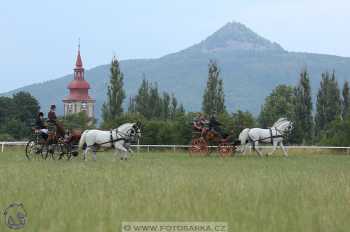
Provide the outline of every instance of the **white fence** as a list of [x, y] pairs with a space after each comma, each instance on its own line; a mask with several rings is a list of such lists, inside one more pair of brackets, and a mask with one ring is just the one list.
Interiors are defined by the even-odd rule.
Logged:
[[[326, 149], [333, 150], [346, 150], [347, 154], [350, 154], [350, 147], [342, 147], [322, 146], [286, 146], [286, 149], [299, 149], [322, 150]], [[171, 149], [175, 152], [178, 149], [186, 149], [190, 147], [190, 145], [132, 145], [132, 147], [139, 148], [145, 148], [148, 152], [153, 148], [158, 148]], [[0, 140], [1, 152], [4, 152], [5, 148], [5, 146], [24, 146], [28, 143], [26, 141], [10, 142], [1, 142]], [[272, 146], [267, 146], [262, 145], [258, 147], [262, 148], [272, 148]], [[211, 148], [216, 148], [219, 146], [208, 146]]]
[[28, 143], [25, 141], [20, 141], [18, 142], [0, 142], [1, 146], [1, 152], [4, 152], [5, 146], [24, 146]]

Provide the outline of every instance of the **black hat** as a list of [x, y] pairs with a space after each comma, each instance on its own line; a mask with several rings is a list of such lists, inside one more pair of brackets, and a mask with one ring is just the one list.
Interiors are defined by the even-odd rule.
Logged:
[[51, 105], [50, 109], [56, 109], [56, 105]]

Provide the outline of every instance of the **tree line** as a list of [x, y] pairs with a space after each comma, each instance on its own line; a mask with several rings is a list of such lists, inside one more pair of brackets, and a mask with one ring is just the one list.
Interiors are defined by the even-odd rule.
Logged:
[[290, 137], [290, 142], [296, 144], [316, 144], [342, 146], [346, 146], [350, 145], [349, 137], [350, 131], [349, 102], [350, 104], [349, 85], [348, 81], [345, 81], [341, 92], [337, 81], [335, 71], [322, 73], [321, 78], [320, 87], [317, 93], [315, 109], [313, 104], [310, 83], [310, 79], [308, 71], [306, 69], [301, 72], [298, 85], [294, 87], [293, 86], [281, 85], [277, 86], [266, 99], [258, 119], [258, 123], [262, 126], [272, 125], [272, 123], [280, 117], [287, 117], [294, 122], [294, 129]]
[[5, 141], [18, 140], [30, 136], [31, 132], [30, 128], [31, 128], [34, 119], [38, 113], [40, 108], [38, 101], [32, 96], [28, 93], [24, 92], [20, 92], [10, 97], [0, 97], [0, 141]]
[[[322, 73], [320, 85], [317, 95], [315, 107], [313, 102], [310, 84], [310, 78], [307, 68], [301, 71], [297, 86], [283, 85], [278, 85], [265, 100], [257, 117], [246, 111], [228, 112], [225, 103], [224, 84], [220, 76], [220, 69], [216, 61], [210, 61], [208, 65], [208, 76], [207, 83], [202, 96], [202, 112], [208, 117], [215, 114], [224, 126], [223, 130], [228, 134], [232, 133], [237, 139], [239, 132], [245, 128], [261, 127], [265, 128], [270, 127], [279, 117], [286, 117], [294, 122], [294, 129], [289, 137], [289, 142], [293, 144], [316, 144], [349, 146], [350, 142], [346, 140], [350, 135], [350, 89], [349, 84], [346, 80], [342, 89], [339, 88], [335, 71]], [[191, 140], [192, 132], [191, 124], [197, 116], [197, 112], [186, 112], [183, 105], [179, 102], [174, 94], [159, 90], [158, 84], [148, 81], [145, 75], [135, 97], [131, 96], [127, 100], [124, 88], [124, 77], [117, 59], [113, 58], [110, 69], [110, 78], [108, 86], [106, 100], [102, 107], [102, 119], [100, 125], [101, 129], [115, 128], [122, 123], [132, 121], [140, 121], [144, 126], [144, 136], [141, 143], [148, 144], [187, 144]], [[40, 108], [37, 100], [28, 93], [21, 92], [16, 94], [12, 98], [6, 97], [0, 97], [0, 140], [24, 139], [30, 136], [30, 129]], [[95, 127], [96, 121], [89, 119], [84, 113], [73, 115], [61, 119], [67, 128], [79, 128], [83, 129]]]

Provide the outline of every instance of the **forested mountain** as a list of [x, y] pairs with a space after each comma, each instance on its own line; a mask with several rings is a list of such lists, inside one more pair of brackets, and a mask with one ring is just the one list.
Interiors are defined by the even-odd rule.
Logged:
[[[135, 95], [144, 77], [153, 82], [157, 82], [160, 90], [174, 93], [176, 97], [184, 106], [186, 110], [195, 111], [200, 110], [204, 90], [207, 78], [209, 60], [215, 60], [220, 68], [220, 76], [223, 80], [227, 109], [232, 112], [237, 109], [248, 110], [254, 113], [258, 113], [265, 97], [279, 84], [296, 84], [301, 70], [307, 67], [310, 74], [312, 93], [316, 95], [322, 72], [335, 70], [339, 83], [342, 84], [345, 79], [350, 79], [350, 58], [316, 54], [290, 52], [285, 50], [278, 44], [261, 37], [240, 23], [229, 23], [201, 42], [179, 52], [156, 59], [125, 60], [120, 62], [121, 69], [124, 74], [124, 82], [127, 98], [131, 95]], [[68, 94], [67, 85], [73, 76], [69, 75], [54, 80], [17, 89], [5, 94], [10, 95], [19, 91], [28, 91], [39, 100], [42, 107], [46, 111], [49, 105], [55, 103], [58, 107], [58, 111], [62, 113], [63, 106], [62, 101], [63, 97]], [[96, 113], [99, 118], [101, 107], [106, 98], [106, 93], [109, 76], [109, 63], [86, 71], [86, 78], [92, 87], [91, 94], [96, 100]]]

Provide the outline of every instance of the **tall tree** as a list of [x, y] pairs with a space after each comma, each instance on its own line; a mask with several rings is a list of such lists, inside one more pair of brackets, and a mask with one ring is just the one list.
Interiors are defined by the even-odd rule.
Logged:
[[294, 92], [292, 86], [282, 85], [278, 85], [266, 99], [259, 116], [259, 122], [261, 126], [265, 128], [270, 126], [281, 117], [286, 117], [292, 120], [294, 111]]
[[219, 77], [220, 71], [216, 62], [210, 60], [209, 65], [208, 76], [207, 85], [203, 96], [202, 109], [204, 113], [208, 115], [213, 115], [211, 114], [216, 113], [220, 114], [225, 112], [226, 110], [224, 97], [223, 82]]
[[224, 92], [223, 83], [222, 79], [219, 79], [218, 85], [217, 100], [217, 107], [216, 111], [219, 113], [223, 113], [226, 112], [225, 100], [225, 96]]
[[184, 110], [182, 105], [179, 106], [176, 98], [173, 93], [171, 96], [168, 93], [164, 92], [160, 94], [156, 83], [154, 84], [150, 83], [144, 78], [136, 96], [130, 100], [129, 107], [129, 112], [134, 112], [138, 113], [147, 119], [163, 119], [161, 120], [175, 119], [177, 112], [183, 112]]
[[128, 112], [133, 113], [137, 112], [136, 111], [136, 102], [134, 97], [130, 96], [129, 99]]
[[177, 111], [178, 103], [177, 99], [175, 98], [174, 94], [172, 94], [171, 101], [171, 119], [175, 119]]
[[309, 74], [305, 68], [300, 75], [299, 84], [295, 87], [294, 91], [295, 99], [294, 110], [295, 110], [293, 119], [294, 123], [294, 127], [293, 135], [295, 142], [300, 143], [306, 144], [311, 142], [313, 134], [313, 120], [312, 111], [313, 109], [311, 91]]
[[236, 111], [238, 112], [232, 113], [232, 117], [230, 119], [233, 123], [233, 132], [236, 138], [240, 135], [239, 134], [243, 129], [248, 128], [252, 128], [256, 127], [256, 121], [252, 114], [249, 112], [248, 111], [244, 112], [240, 110]]
[[168, 119], [170, 116], [170, 104], [171, 98], [169, 94], [165, 92], [164, 91], [161, 105], [162, 110], [161, 115], [164, 120]]
[[112, 120], [122, 115], [123, 110], [122, 105], [125, 98], [125, 93], [123, 89], [123, 74], [120, 69], [120, 66], [118, 60], [114, 57], [111, 63], [110, 71], [111, 77], [110, 75], [110, 80], [107, 92], [107, 101], [103, 104], [102, 109], [102, 117], [104, 121], [107, 121]]
[[343, 88], [342, 95], [343, 99], [342, 110], [342, 116], [344, 120], [350, 115], [350, 104], [350, 93], [349, 82], [347, 81], [345, 81]]
[[155, 83], [155, 84], [151, 86], [150, 91], [150, 96], [149, 101], [148, 108], [150, 108], [151, 112], [151, 118], [159, 118], [161, 115], [161, 100], [158, 89], [157, 83]]
[[135, 96], [135, 101], [136, 107], [135, 105], [136, 112], [140, 113], [142, 115], [146, 118], [151, 118], [151, 108], [149, 104], [150, 94], [150, 85], [148, 81], [144, 78], [138, 91], [138, 93], [136, 97]]
[[322, 79], [320, 84], [320, 88], [317, 95], [316, 112], [315, 120], [316, 124], [316, 134], [318, 135], [333, 121], [341, 118], [341, 104], [340, 91], [336, 79], [334, 71], [331, 77], [328, 72], [322, 74]]

